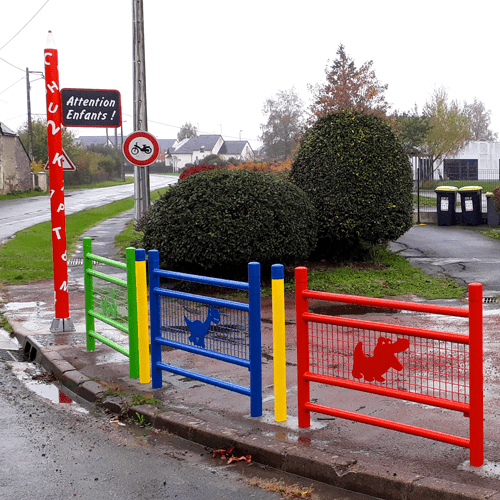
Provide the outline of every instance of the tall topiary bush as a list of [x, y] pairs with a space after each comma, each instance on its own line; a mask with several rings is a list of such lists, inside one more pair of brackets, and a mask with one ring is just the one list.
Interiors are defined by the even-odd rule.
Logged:
[[412, 172], [408, 157], [387, 122], [380, 118], [353, 112], [342, 112], [328, 115], [318, 120], [313, 128], [307, 130], [292, 165], [290, 176], [293, 183], [304, 190], [316, 208], [318, 227], [318, 241], [317, 254], [322, 257], [349, 257], [364, 249], [385, 240], [395, 240], [412, 226]]
[[266, 174], [241, 170], [212, 170], [198, 173], [173, 186], [157, 200], [141, 222], [140, 228], [144, 233], [142, 245], [147, 249], [158, 249], [164, 266], [169, 269], [190, 272], [204, 272], [210, 270], [212, 275], [231, 275], [236, 268], [245, 272], [249, 261], [258, 261], [264, 266], [276, 263], [287, 263], [306, 258], [316, 245], [316, 223], [314, 207], [302, 190], [288, 182]]

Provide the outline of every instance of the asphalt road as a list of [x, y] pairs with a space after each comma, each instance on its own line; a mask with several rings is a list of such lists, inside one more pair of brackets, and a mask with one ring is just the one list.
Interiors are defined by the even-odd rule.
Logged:
[[43, 380], [33, 381], [46, 373], [33, 363], [6, 361], [0, 358], [0, 439], [0, 498], [7, 500], [45, 500], [77, 498], [86, 500], [127, 499], [230, 500], [234, 499], [279, 500], [278, 484], [298, 493], [312, 489], [312, 500], [368, 500], [374, 498], [322, 484], [252, 463], [248, 464], [243, 462], [229, 465], [217, 457], [212, 456], [211, 450], [163, 431], [142, 427], [128, 420], [121, 421], [97, 408], [86, 411], [78, 405], [66, 403], [54, 403], [31, 392], [25, 384], [44, 384]]
[[407, 259], [412, 265], [421, 269], [426, 273], [434, 276], [451, 278], [461, 285], [467, 285], [473, 282], [483, 283], [483, 296], [500, 296], [500, 241], [486, 236], [480, 233], [478, 229], [484, 229], [488, 226], [465, 226], [461, 225], [443, 226], [428, 224], [414, 226], [405, 234], [396, 241], [389, 245], [389, 250], [397, 252]]
[[[0, 244], [9, 239], [17, 232], [33, 225], [50, 220], [50, 200], [48, 195], [30, 198], [23, 198], [12, 200], [0, 201]], [[84, 210], [100, 206], [122, 199], [134, 196], [134, 183], [124, 185], [104, 188], [73, 190], [65, 192], [65, 210], [68, 215]], [[154, 175], [149, 176], [151, 191], [171, 185], [177, 182], [178, 176]]]

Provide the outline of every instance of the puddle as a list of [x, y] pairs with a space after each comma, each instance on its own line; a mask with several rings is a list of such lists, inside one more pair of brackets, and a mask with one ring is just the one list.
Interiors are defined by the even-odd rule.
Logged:
[[26, 362], [15, 362], [11, 363], [12, 371], [18, 380], [22, 382], [26, 387], [39, 396], [57, 404], [65, 404], [70, 405], [76, 411], [83, 413], [90, 413], [77, 403], [69, 396], [62, 391], [59, 383], [53, 380], [51, 374], [42, 370], [37, 364]]
[[[285, 429], [282, 431], [277, 431], [280, 433], [286, 432], [286, 430], [295, 431], [301, 430], [298, 425], [298, 416], [287, 416], [287, 420], [282, 422], [276, 422], [274, 412], [264, 411], [262, 415], [259, 419], [263, 422], [275, 425]], [[309, 428], [311, 430], [319, 430], [324, 428], [327, 424], [316, 421], [313, 419], [311, 419], [311, 424]], [[255, 419], [252, 417], [246, 416], [243, 418], [250, 418]]]
[[[113, 363], [129, 363], [128, 357], [121, 353], [117, 351], [112, 351], [110, 352], [106, 351], [105, 353], [99, 354], [96, 357], [95, 364], [97, 365]], [[97, 340], [96, 343], [97, 345]]]
[[6, 303], [2, 305], [4, 311], [18, 311], [22, 309], [32, 308], [31, 309], [41, 306], [46, 304], [43, 302], [38, 301], [36, 302], [14, 302]]
[[10, 350], [17, 351], [21, 348], [17, 338], [13, 337], [4, 329], [0, 327], [0, 350]]
[[312, 439], [308, 436], [301, 436], [296, 434], [285, 432], [279, 432], [265, 431], [261, 433], [268, 438], [275, 439], [289, 443], [299, 444], [305, 447], [309, 447], [313, 446], [315, 449], [319, 449], [326, 450], [330, 444], [329, 441], [323, 440], [318, 440]]

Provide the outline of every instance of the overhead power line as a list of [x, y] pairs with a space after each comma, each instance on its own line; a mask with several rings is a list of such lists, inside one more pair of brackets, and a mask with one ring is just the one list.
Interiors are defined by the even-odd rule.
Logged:
[[1, 90], [0, 95], [2, 94], [21, 81], [25, 79], [24, 75], [23, 77], [22, 77], [18, 80], [2, 91]]
[[38, 14], [45, 6], [50, 0], [46, 0], [46, 1], [42, 6], [29, 20], [16, 34], [3, 45], [0, 49], [1, 50], [6, 47], [9, 43], [21, 33], [26, 27]]
[[23, 72], [25, 72], [25, 70], [24, 70], [4, 59], [0, 57], [0, 61], [1, 60], [6, 63], [15, 68]]
[[[157, 121], [149, 119], [148, 117], [148, 122], [154, 123], [156, 124], [165, 126], [178, 129], [180, 130], [182, 127], [180, 126], [172, 125]], [[259, 140], [257, 139], [241, 138], [241, 140], [259, 142]], [[225, 135], [223, 136], [232, 139], [239, 139], [239, 137], [231, 136], [223, 134]], [[206, 132], [202, 132], [204, 131], [197, 130], [197, 132], [204, 134], [213, 135]], [[124, 113], [122, 114], [126, 116], [131, 116]]]

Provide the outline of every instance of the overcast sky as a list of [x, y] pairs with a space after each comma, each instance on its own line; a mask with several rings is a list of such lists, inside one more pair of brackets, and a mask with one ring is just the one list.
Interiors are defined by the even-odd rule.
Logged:
[[[248, 139], [254, 148], [259, 144], [260, 126], [265, 120], [262, 109], [265, 99], [294, 86], [306, 105], [311, 101], [307, 85], [324, 81], [326, 61], [335, 59], [340, 42], [358, 66], [371, 59], [378, 79], [389, 86], [386, 95], [394, 110], [407, 111], [416, 103], [421, 108], [436, 87], [445, 86], [451, 98], [471, 103], [476, 96], [491, 112], [491, 130], [500, 133], [500, 99], [496, 52], [499, 22], [493, 14], [491, 1], [422, 0], [416, 3], [389, 0], [345, 2], [330, 0], [312, 0], [300, 3], [281, 0], [254, 0], [250, 2], [221, 0], [198, 0], [182, 1], [144, 0], [147, 88], [149, 131], [160, 139], [175, 138], [182, 124], [190, 120], [202, 133], [221, 134], [227, 140]], [[62, 88], [115, 89], [121, 92], [124, 136], [132, 132], [132, 2], [128, 0], [3, 0], [0, 22], [0, 120], [16, 131], [27, 119], [27, 104], [25, 70], [44, 71], [43, 54], [48, 31], [52, 30], [59, 54], [60, 84]], [[37, 74], [31, 74], [32, 114], [45, 116], [44, 85]], [[105, 135], [105, 129], [73, 129], [77, 135]]]

